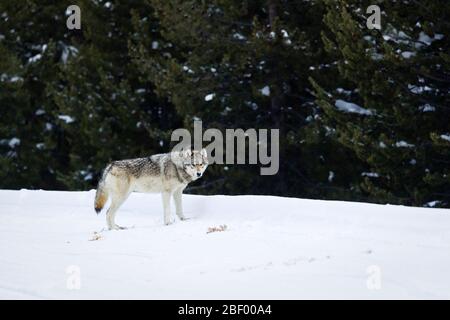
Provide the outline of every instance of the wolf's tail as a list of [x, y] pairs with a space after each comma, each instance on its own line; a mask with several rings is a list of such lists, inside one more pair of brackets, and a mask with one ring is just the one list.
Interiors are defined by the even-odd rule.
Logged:
[[101, 213], [100, 212], [103, 208], [108, 198], [108, 193], [105, 184], [106, 177], [109, 172], [110, 166], [108, 166], [104, 171], [103, 175], [98, 184], [96, 192], [94, 207], [97, 214]]

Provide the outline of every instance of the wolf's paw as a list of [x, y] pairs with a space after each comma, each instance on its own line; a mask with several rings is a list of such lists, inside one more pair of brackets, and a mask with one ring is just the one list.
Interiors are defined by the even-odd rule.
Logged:
[[178, 218], [182, 221], [185, 221], [191, 219], [184, 216], [182, 216]]

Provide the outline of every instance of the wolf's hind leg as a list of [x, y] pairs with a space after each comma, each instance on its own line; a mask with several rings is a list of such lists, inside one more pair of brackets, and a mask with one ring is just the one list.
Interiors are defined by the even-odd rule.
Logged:
[[115, 195], [111, 197], [112, 201], [110, 206], [106, 214], [107, 223], [109, 231], [110, 230], [117, 230], [126, 229], [123, 227], [121, 227], [116, 224], [115, 223], [115, 218], [117, 211], [119, 208], [128, 197], [129, 193], [126, 194], [121, 196]]
[[180, 220], [186, 220], [186, 218], [183, 214], [182, 200], [182, 196], [183, 188], [176, 189], [173, 195], [176, 209], [176, 213]]

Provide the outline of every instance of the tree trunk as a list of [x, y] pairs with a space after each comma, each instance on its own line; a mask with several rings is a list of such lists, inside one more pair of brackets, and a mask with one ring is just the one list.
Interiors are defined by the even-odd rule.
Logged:
[[277, 0], [268, 0], [269, 21], [270, 26], [272, 31], [274, 31], [274, 23], [277, 16]]
[[[275, 128], [280, 128], [280, 123], [281, 103], [279, 85], [279, 81], [275, 78], [274, 84], [271, 89], [271, 110], [273, 122]], [[269, 0], [267, 1], [269, 16], [269, 24], [272, 32], [276, 32], [275, 21], [277, 17], [277, 10], [278, 0]], [[277, 59], [273, 59], [272, 64], [274, 68], [272, 74], [277, 79], [276, 60]]]
[[[276, 181], [276, 193], [285, 194], [287, 190], [285, 169], [282, 164], [285, 153], [282, 142], [284, 135], [284, 128], [282, 128], [282, 114], [281, 109], [283, 97], [282, 88], [282, 82], [279, 77], [279, 70], [278, 66], [279, 62], [277, 58], [274, 54], [276, 51], [276, 47], [272, 51], [272, 55], [270, 63], [272, 69], [270, 73], [272, 78], [271, 81], [271, 115], [273, 127], [280, 130], [281, 141], [279, 141], [279, 158], [280, 170], [277, 175]], [[269, 19], [269, 25], [272, 32], [276, 32], [276, 21], [278, 17], [278, 0], [267, 0]], [[274, 46], [277, 46], [275, 42]]]

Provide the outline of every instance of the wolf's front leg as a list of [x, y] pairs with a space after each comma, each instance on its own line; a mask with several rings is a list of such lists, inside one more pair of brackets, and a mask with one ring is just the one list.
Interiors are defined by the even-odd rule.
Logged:
[[176, 211], [177, 216], [181, 219], [179, 220], [186, 220], [185, 216], [183, 215], [182, 200], [182, 193], [184, 188], [180, 188], [176, 190], [175, 191], [173, 195], [175, 203]]
[[171, 224], [170, 215], [170, 201], [171, 193], [169, 192], [162, 192], [163, 207], [164, 213], [164, 224], [167, 225]]

